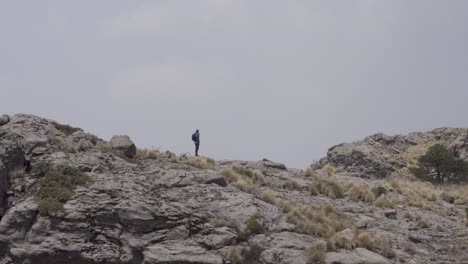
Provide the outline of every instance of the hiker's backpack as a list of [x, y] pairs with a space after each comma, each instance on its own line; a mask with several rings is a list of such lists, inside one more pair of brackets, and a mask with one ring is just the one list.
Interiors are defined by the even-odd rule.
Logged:
[[192, 134], [192, 141], [196, 141], [197, 139], [196, 133]]

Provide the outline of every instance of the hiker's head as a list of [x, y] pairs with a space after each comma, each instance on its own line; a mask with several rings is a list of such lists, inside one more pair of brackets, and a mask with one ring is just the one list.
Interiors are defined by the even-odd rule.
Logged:
[[197, 128], [196, 132], [199, 133], [199, 130]]

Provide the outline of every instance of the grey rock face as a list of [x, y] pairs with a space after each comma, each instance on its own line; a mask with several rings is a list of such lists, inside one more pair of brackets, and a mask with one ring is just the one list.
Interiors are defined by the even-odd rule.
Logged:
[[136, 148], [135, 144], [131, 141], [129, 136], [123, 135], [125, 136], [113, 136], [110, 141], [110, 143], [113, 149], [126, 157], [131, 158], [135, 157], [136, 153]]
[[[157, 159], [123, 159], [107, 148], [103, 150], [93, 147], [84, 151], [76, 151], [76, 145], [83, 139], [101, 141], [79, 129], [72, 133], [60, 132], [49, 120], [27, 115], [14, 115], [8, 124], [0, 127], [0, 196], [4, 213], [0, 217], [0, 264], [62, 263], [73, 264], [96, 264], [100, 263], [129, 264], [155, 263], [166, 264], [214, 264], [229, 263], [228, 253], [232, 246], [261, 248], [259, 264], [310, 263], [309, 248], [325, 244], [326, 239], [315, 235], [299, 233], [300, 229], [290, 218], [303, 217], [299, 212], [306, 208], [325, 205], [333, 206], [338, 212], [348, 215], [361, 230], [392, 241], [396, 258], [389, 260], [374, 252], [359, 248], [351, 251], [341, 250], [327, 253], [327, 263], [396, 263], [402, 259], [409, 263], [432, 263], [466, 263], [465, 258], [453, 255], [450, 249], [462, 239], [467, 226], [421, 208], [398, 207], [405, 198], [389, 189], [389, 197], [395, 197], [398, 210], [397, 220], [385, 218], [385, 209], [360, 201], [352, 201], [346, 196], [342, 199], [332, 199], [324, 195], [311, 195], [307, 187], [311, 180], [300, 170], [289, 169], [283, 165], [266, 161], [218, 161], [214, 169], [202, 170], [177, 161], [174, 154], [162, 155]], [[91, 185], [76, 188], [73, 197], [64, 204], [64, 211], [48, 215], [39, 213], [34, 197], [42, 180], [33, 170], [40, 161], [71, 165], [88, 174], [94, 180]], [[241, 166], [256, 173], [261, 180], [258, 186], [252, 186], [246, 181], [239, 185], [230, 184], [220, 172], [232, 166]], [[33, 171], [13, 180], [8, 177], [11, 168], [21, 167], [25, 153], [32, 156]], [[442, 235], [435, 227], [417, 229], [414, 220], [404, 219], [405, 211], [436, 223], [448, 233]], [[263, 234], [252, 234], [246, 238], [244, 232], [253, 216], [264, 226]], [[353, 182], [377, 185], [377, 180], [368, 180], [338, 174], [339, 180], [348, 179]], [[355, 239], [355, 229], [337, 230], [339, 237], [349, 240]], [[264, 192], [274, 190], [275, 199], [291, 202], [282, 206], [262, 196]], [[380, 137], [379, 144], [397, 144], [403, 139]], [[447, 204], [456, 217], [461, 206], [454, 204]], [[305, 221], [303, 227], [314, 227], [319, 221]], [[414, 247], [412, 254], [404, 252], [401, 245]], [[289, 188], [293, 180], [300, 187]], [[440, 138], [444, 138], [445, 132], [440, 132]], [[419, 135], [412, 139], [418, 142]]]
[[358, 248], [351, 251], [331, 252], [326, 255], [326, 260], [325, 260], [327, 264], [386, 264], [391, 264], [392, 262], [388, 259], [375, 253], [363, 248]]
[[216, 264], [222, 264], [223, 262], [222, 257], [206, 251], [205, 249], [201, 247], [196, 244], [188, 242], [184, 242], [182, 243], [167, 243], [154, 245], [147, 248], [143, 253], [145, 257], [144, 264], [162, 264], [175, 263], [173, 264], [182, 263], [193, 263]]
[[287, 168], [284, 164], [271, 161], [267, 159], [263, 159], [263, 165], [266, 167], [277, 169], [284, 170], [288, 169]]
[[329, 149], [326, 157], [319, 162], [322, 166], [329, 163], [335, 166], [353, 176], [368, 178], [381, 178], [389, 176], [403, 168], [410, 166], [410, 162], [405, 155], [410, 152], [412, 147], [436, 142], [444, 144], [452, 147], [459, 157], [464, 158], [468, 158], [466, 154], [468, 144], [466, 144], [466, 129], [442, 128], [428, 132], [420, 133], [412, 133], [405, 135], [389, 136], [381, 133], [370, 136], [361, 141], [337, 145]]
[[10, 117], [7, 115], [2, 115], [0, 118], [0, 126], [6, 125], [6, 124], [10, 122]]

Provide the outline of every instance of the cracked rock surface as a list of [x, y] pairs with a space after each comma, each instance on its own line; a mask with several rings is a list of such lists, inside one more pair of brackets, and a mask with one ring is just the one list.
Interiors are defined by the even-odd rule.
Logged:
[[[265, 160], [256, 162], [234, 161], [219, 161], [210, 169], [200, 169], [174, 160], [172, 155], [162, 154], [155, 159], [129, 159], [134, 153], [126, 157], [94, 147], [80, 150], [79, 142], [86, 139], [96, 146], [105, 142], [79, 129], [65, 129], [57, 126], [52, 120], [22, 114], [12, 116], [0, 129], [0, 264], [55, 263], [80, 264], [110, 263], [147, 264], [218, 264], [229, 263], [228, 252], [231, 247], [255, 244], [263, 248], [257, 263], [269, 264], [292, 263], [310, 263], [308, 250], [312, 247], [326, 242], [323, 238], [298, 232], [294, 224], [289, 221], [285, 210], [261, 198], [261, 193], [244, 190], [229, 183], [222, 175], [222, 170], [233, 165], [247, 167], [263, 175], [266, 183], [261, 188], [273, 187], [278, 196], [304, 206], [328, 204], [352, 218], [357, 227], [393, 240], [396, 257], [390, 259], [363, 248], [357, 248], [326, 253], [325, 263], [468, 263], [467, 255], [451, 254], [451, 248], [464, 239], [468, 231], [465, 225], [419, 208], [397, 208], [391, 217], [386, 216], [386, 209], [348, 199], [334, 199], [321, 195], [312, 196], [308, 189], [309, 180], [302, 171], [288, 168], [280, 163]], [[72, 199], [64, 204], [64, 211], [48, 215], [39, 212], [34, 196], [42, 180], [31, 173], [13, 180], [10, 172], [23, 166], [24, 156], [31, 154], [33, 168], [41, 161], [75, 166], [93, 178], [91, 186], [77, 188]], [[359, 180], [372, 185], [374, 180], [354, 177], [364, 172], [368, 160], [372, 160], [369, 177], [382, 168], [399, 169], [403, 162], [397, 158], [378, 156], [385, 151], [398, 151], [400, 143], [414, 144], [423, 136], [412, 135], [406, 139], [380, 136], [358, 143], [361, 152], [350, 156], [344, 153], [353, 151], [347, 146], [339, 146], [330, 150], [327, 162], [345, 164], [350, 170], [342, 169], [337, 177], [345, 182]], [[441, 228], [414, 229], [414, 224], [403, 217], [403, 210], [418, 211]], [[252, 216], [260, 216], [266, 231], [262, 234], [254, 234], [246, 239], [241, 237], [246, 223]], [[465, 155], [461, 134], [438, 132], [457, 142], [457, 150]], [[390, 147], [381, 148], [376, 145], [397, 142], [394, 150]], [[452, 204], [453, 210], [461, 213], [464, 208]], [[412, 251], [404, 250], [411, 245]]]

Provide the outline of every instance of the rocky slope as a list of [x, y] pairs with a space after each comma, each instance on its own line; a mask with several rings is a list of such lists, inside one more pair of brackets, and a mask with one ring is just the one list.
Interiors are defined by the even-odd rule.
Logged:
[[[236, 161], [214, 161], [204, 158], [178, 157], [170, 152], [136, 151], [127, 137], [114, 138], [114, 149], [109, 143], [79, 129], [61, 125], [49, 120], [29, 115], [17, 115], [0, 120], [0, 263], [159, 263], [163, 264], [208, 263], [269, 263], [468, 263], [468, 230], [464, 222], [464, 211], [468, 202], [466, 187], [447, 187], [443, 189], [426, 184], [407, 180], [406, 168], [433, 142], [443, 142], [451, 146], [459, 156], [467, 158], [466, 129], [440, 129], [430, 132], [391, 137], [383, 135], [372, 136], [360, 142], [340, 145], [331, 149], [326, 157], [307, 171], [288, 169], [284, 165], [266, 160], [256, 162]], [[65, 164], [78, 168], [92, 178], [92, 184], [75, 188], [73, 197], [64, 204], [62, 211], [48, 213], [39, 210], [35, 196], [41, 185], [41, 176], [35, 171], [44, 160], [56, 165]], [[21, 173], [25, 158], [32, 160], [32, 172]], [[446, 202], [443, 195], [454, 197], [454, 204]]]

